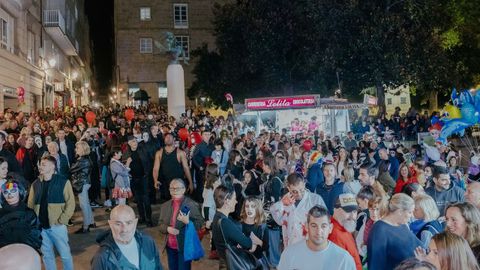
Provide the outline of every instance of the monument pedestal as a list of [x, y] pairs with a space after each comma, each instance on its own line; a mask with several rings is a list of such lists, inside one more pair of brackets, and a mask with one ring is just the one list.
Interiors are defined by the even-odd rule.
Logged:
[[178, 64], [169, 64], [167, 68], [167, 90], [168, 88], [167, 96], [168, 114], [175, 117], [178, 120], [185, 111], [185, 90], [184, 71], [182, 65]]

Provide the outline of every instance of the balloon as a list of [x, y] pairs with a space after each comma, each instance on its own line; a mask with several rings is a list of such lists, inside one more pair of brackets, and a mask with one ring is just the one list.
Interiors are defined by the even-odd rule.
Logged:
[[449, 116], [448, 118], [453, 119], [461, 118], [462, 116], [459, 108], [455, 106], [449, 104], [444, 107], [444, 111], [446, 111], [447, 112]]
[[179, 137], [182, 141], [186, 141], [188, 139], [189, 135], [188, 130], [185, 128], [181, 128], [178, 132]]
[[135, 114], [133, 109], [127, 109], [124, 114], [125, 118], [129, 121], [130, 121], [134, 118]]
[[85, 115], [85, 117], [87, 121], [87, 123], [93, 123], [95, 121], [96, 117], [95, 113], [91, 111], [88, 111]]
[[202, 137], [199, 132], [193, 132], [190, 136], [190, 141], [191, 145], [196, 145], [201, 143], [202, 141]]
[[311, 140], [309, 139], [305, 140], [303, 143], [303, 147], [305, 151], [309, 152], [312, 148], [313, 144]]
[[446, 144], [447, 143], [447, 139], [450, 135], [454, 134], [458, 134], [463, 137], [465, 129], [473, 125], [472, 123], [466, 122], [462, 119], [455, 119], [446, 122], [441, 131], [438, 141], [442, 143], [442, 144]]

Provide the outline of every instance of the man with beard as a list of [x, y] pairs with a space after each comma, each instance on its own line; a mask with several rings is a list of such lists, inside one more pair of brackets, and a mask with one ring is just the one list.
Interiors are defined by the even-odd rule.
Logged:
[[187, 191], [190, 195], [193, 191], [193, 183], [185, 152], [174, 146], [174, 138], [172, 134], [168, 133], [165, 136], [165, 147], [156, 152], [153, 168], [153, 176], [155, 188], [160, 189], [161, 197], [162, 202], [170, 199], [169, 186], [171, 180], [178, 178], [183, 179], [187, 178], [188, 184]]
[[355, 263], [351, 255], [328, 239], [328, 235], [332, 232], [332, 225], [328, 211], [325, 207], [317, 205], [311, 208], [306, 216], [307, 222], [305, 227], [308, 240], [304, 240], [289, 246], [283, 252], [277, 269], [282, 270], [298, 269], [307, 270], [321, 270], [325, 269], [332, 270], [351, 270], [355, 269]]
[[343, 193], [338, 196], [334, 208], [334, 213], [331, 221], [333, 225], [332, 231], [328, 238], [332, 242], [344, 249], [353, 257], [357, 270], [361, 270], [362, 266], [356, 244], [352, 234], [356, 228], [356, 224], [358, 205], [355, 196], [349, 193]]
[[323, 199], [318, 194], [312, 193], [305, 187], [305, 182], [303, 176], [297, 173], [292, 173], [287, 178], [287, 185], [288, 193], [284, 195], [281, 201], [279, 201], [272, 205], [270, 209], [272, 216], [276, 223], [282, 226], [284, 245], [286, 247], [291, 244], [296, 243], [305, 239], [305, 235], [303, 229], [306, 225], [307, 220], [306, 219], [308, 211], [314, 206], [317, 205], [325, 206]]
[[425, 192], [434, 199], [437, 205], [440, 212], [440, 216], [444, 216], [446, 207], [449, 203], [460, 202], [465, 202], [464, 192], [461, 188], [451, 183], [451, 179], [449, 174], [447, 168], [437, 166], [434, 170], [433, 175], [433, 179], [434, 185], [426, 189]]

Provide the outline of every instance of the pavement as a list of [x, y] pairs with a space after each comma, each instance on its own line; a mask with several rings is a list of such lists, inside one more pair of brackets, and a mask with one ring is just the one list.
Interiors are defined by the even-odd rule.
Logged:
[[[94, 209], [94, 217], [97, 228], [95, 229], [91, 229], [90, 233], [84, 234], [74, 234], [73, 232], [80, 228], [82, 221], [81, 212], [77, 204], [77, 209], [73, 217], [73, 221], [74, 225], [68, 228], [69, 232], [69, 238], [71, 250], [73, 256], [74, 264], [76, 270], [85, 270], [90, 269], [90, 262], [99, 247], [95, 241], [96, 235], [109, 229], [108, 222], [107, 222], [109, 215], [105, 210], [107, 208], [98, 208]], [[202, 242], [206, 256], [199, 261], [192, 262], [192, 269], [218, 269], [218, 260], [211, 260], [207, 259], [210, 248], [210, 237], [207, 233]], [[138, 225], [137, 229], [148, 234], [154, 238], [161, 253], [161, 261], [164, 269], [167, 270], [168, 266], [166, 251], [163, 251], [163, 247], [160, 247], [160, 243], [163, 243], [163, 235], [161, 235], [157, 226], [148, 229], [145, 225]], [[152, 205], [153, 218], [154, 222], [158, 221], [160, 210], [160, 204]], [[61, 260], [57, 255], [57, 265], [60, 270], [61, 268]], [[136, 210], [135, 204], [132, 203], [131, 206]]]

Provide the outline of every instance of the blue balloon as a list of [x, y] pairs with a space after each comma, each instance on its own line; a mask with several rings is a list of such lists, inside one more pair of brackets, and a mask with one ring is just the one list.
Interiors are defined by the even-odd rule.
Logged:
[[461, 119], [466, 122], [471, 124], [472, 125], [476, 124], [478, 119], [476, 115], [475, 116], [476, 112], [474, 105], [471, 103], [464, 103], [460, 109], [462, 117]]
[[446, 145], [447, 139], [450, 135], [456, 134], [460, 134], [458, 135], [462, 136], [464, 135], [464, 130], [474, 124], [467, 122], [462, 118], [459, 119], [455, 119], [448, 121], [446, 121], [444, 126], [442, 128], [438, 141]]

